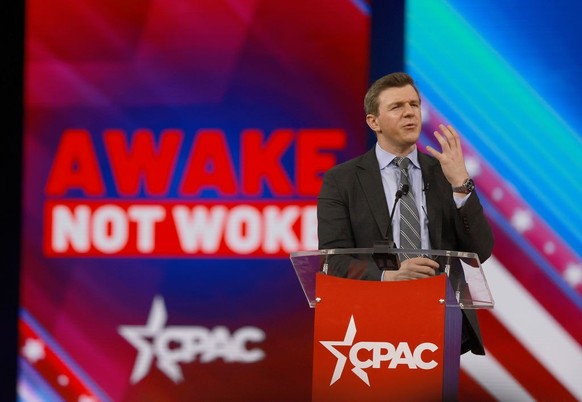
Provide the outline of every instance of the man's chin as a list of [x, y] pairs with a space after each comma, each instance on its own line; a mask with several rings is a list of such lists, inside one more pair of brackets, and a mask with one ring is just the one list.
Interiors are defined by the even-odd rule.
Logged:
[[421, 131], [416, 128], [413, 130], [405, 130], [404, 132], [404, 136], [405, 140], [411, 144], [415, 144], [418, 140], [420, 136], [420, 132]]

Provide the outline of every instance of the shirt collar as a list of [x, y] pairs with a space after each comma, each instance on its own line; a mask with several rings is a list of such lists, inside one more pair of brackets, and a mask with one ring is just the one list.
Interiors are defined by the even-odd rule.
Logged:
[[[376, 156], [381, 170], [390, 165], [396, 156], [385, 150], [380, 147], [379, 143], [376, 143], [375, 150]], [[414, 149], [405, 157], [408, 157], [413, 165], [418, 168], [420, 167], [418, 160], [418, 149], [415, 145]]]

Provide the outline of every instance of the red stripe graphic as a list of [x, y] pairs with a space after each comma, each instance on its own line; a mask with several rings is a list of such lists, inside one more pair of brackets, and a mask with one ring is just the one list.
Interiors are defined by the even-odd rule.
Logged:
[[19, 320], [19, 349], [21, 357], [27, 361], [64, 401], [78, 402], [80, 400], [87, 402], [94, 401], [98, 401], [97, 397], [90, 389], [50, 346], [47, 342], [26, 323], [23, 318]]

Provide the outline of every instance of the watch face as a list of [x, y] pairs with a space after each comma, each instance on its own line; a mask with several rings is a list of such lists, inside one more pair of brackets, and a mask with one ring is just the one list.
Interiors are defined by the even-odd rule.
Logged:
[[472, 179], [468, 179], [459, 187], [452, 188], [454, 192], [463, 193], [467, 194], [472, 192], [475, 188], [474, 182]]

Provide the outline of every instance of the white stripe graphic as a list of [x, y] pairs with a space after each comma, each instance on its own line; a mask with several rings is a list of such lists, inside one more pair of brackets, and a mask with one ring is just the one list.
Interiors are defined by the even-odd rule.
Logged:
[[483, 265], [484, 272], [491, 289], [495, 303], [495, 308], [491, 311], [495, 316], [528, 350], [539, 362], [579, 400], [582, 400], [582, 348], [536, 300], [509, 272], [493, 255]]
[[535, 402], [535, 400], [505, 369], [490, 353], [486, 351], [486, 356], [479, 356], [469, 353], [462, 355], [461, 360], [461, 367], [478, 383], [499, 401], [508, 401], [523, 402], [530, 401]]

